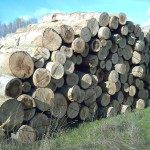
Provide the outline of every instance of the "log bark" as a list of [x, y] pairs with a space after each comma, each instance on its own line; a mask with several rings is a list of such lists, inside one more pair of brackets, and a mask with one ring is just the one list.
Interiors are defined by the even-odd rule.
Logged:
[[59, 79], [63, 77], [64, 73], [64, 69], [63, 65], [57, 62], [49, 62], [46, 64], [46, 68], [49, 72], [50, 70], [50, 75], [55, 79]]
[[32, 76], [33, 83], [35, 87], [45, 87], [49, 84], [51, 80], [51, 76], [49, 71], [47, 69], [43, 68], [38, 68], [38, 70], [37, 68], [33, 74], [33, 78]]
[[11, 97], [15, 98], [19, 96], [22, 92], [22, 84], [21, 80], [15, 77], [8, 75], [6, 75], [0, 74], [0, 96], [3, 97]]
[[52, 90], [48, 88], [37, 88], [32, 95], [33, 99], [34, 98], [36, 105], [37, 108], [42, 111], [46, 111], [53, 108], [54, 106], [54, 94]]
[[41, 113], [36, 113], [36, 114], [31, 120], [29, 124], [29, 126], [30, 126], [36, 131], [37, 139], [41, 139], [43, 136], [48, 130], [49, 124], [50, 124], [49, 119], [45, 114]]
[[0, 101], [0, 123], [7, 132], [11, 131], [16, 127], [20, 126], [22, 124], [24, 116], [24, 111], [21, 103], [15, 99], [7, 97], [8, 98], [2, 98], [1, 96]]
[[11, 138], [16, 140], [20, 143], [29, 143], [27, 144], [35, 142], [36, 138], [36, 134], [35, 130], [31, 127], [27, 125], [22, 125], [18, 130], [16, 134], [12, 133], [11, 136]]
[[33, 74], [34, 68], [34, 64], [32, 59], [28, 53], [21, 51], [16, 51], [18, 52], [6, 53], [0, 53], [0, 73], [11, 75], [22, 79], [27, 78], [28, 78]]
[[68, 105], [67, 114], [68, 118], [73, 119], [77, 117], [79, 113], [80, 108], [78, 103], [76, 102], [72, 102]]

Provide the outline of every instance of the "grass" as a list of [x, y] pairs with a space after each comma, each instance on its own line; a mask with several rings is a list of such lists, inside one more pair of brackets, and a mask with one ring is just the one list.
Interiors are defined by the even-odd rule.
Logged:
[[82, 150], [86, 149], [95, 150], [149, 150], [150, 148], [150, 108], [147, 108], [143, 110], [138, 110], [131, 113], [126, 114], [122, 115], [118, 115], [117, 117], [113, 117], [106, 119], [96, 120], [96, 121], [79, 124], [74, 127], [75, 128], [68, 129], [64, 131], [59, 132], [54, 138], [47, 136], [42, 140], [31, 144], [26, 144], [22, 145], [14, 142], [10, 144], [3, 144], [1, 145], [1, 149], [7, 150], [19, 150], [21, 149], [26, 150], [31, 149], [36, 150], [34, 149], [41, 150]]

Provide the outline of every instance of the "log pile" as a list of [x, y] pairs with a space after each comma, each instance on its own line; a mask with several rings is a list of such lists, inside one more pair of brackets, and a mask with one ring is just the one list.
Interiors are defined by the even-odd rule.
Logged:
[[150, 66], [150, 32], [141, 28], [140, 26], [135, 24], [131, 21], [127, 21], [125, 13], [113, 14], [109, 14], [105, 12], [101, 13], [97, 12], [79, 13], [75, 13], [59, 13], [48, 15], [42, 23], [30, 25], [26, 28], [19, 30], [14, 34], [12, 34], [0, 40], [0, 117], [1, 131], [4, 138], [4, 133], [11, 133], [11, 137], [21, 142], [31, 142], [41, 137], [54, 126], [54, 121], [57, 126], [65, 124], [73, 120], [85, 121], [97, 118], [113, 116], [122, 113], [128, 112], [135, 108], [141, 109], [150, 105]]

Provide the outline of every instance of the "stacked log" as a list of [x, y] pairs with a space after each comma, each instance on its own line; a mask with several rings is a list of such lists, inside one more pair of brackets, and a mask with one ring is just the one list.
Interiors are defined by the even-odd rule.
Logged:
[[131, 21], [127, 21], [125, 13], [113, 14], [95, 12], [81, 13], [59, 13], [48, 15], [46, 21], [34, 25], [30, 25], [14, 34], [9, 35], [0, 41], [0, 85], [1, 89], [0, 94], [0, 122], [3, 133], [12, 133], [12, 138], [22, 142], [31, 142], [43, 136], [50, 129], [51, 123], [55, 121], [57, 126], [64, 120], [70, 121], [74, 120], [83, 121], [92, 120], [96, 118], [107, 117], [113, 116], [122, 113], [130, 112], [133, 108], [142, 109], [150, 104], [150, 90], [149, 86], [150, 76], [150, 31], [142, 30], [140, 26], [135, 24]]

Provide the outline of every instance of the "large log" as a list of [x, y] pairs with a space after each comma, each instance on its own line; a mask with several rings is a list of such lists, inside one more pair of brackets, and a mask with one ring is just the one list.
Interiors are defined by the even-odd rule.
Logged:
[[98, 32], [98, 37], [101, 39], [109, 39], [111, 35], [110, 29], [107, 27], [100, 27], [99, 31]]
[[21, 80], [15, 77], [8, 75], [6, 75], [0, 74], [0, 96], [3, 97], [11, 97], [15, 98], [19, 96], [22, 92], [22, 84]]
[[136, 77], [143, 78], [145, 75], [145, 70], [143, 66], [136, 66], [132, 68], [131, 72], [134, 77]]
[[37, 108], [42, 111], [46, 111], [53, 108], [54, 106], [54, 94], [52, 90], [48, 88], [37, 88], [32, 95], [33, 99], [34, 98], [36, 105]]
[[4, 126], [3, 127], [7, 132], [11, 131], [16, 127], [20, 126], [22, 124], [24, 116], [24, 111], [21, 103], [15, 99], [7, 97], [8, 98], [2, 98], [1, 96], [0, 101], [0, 124]]
[[6, 53], [0, 53], [0, 73], [11, 75], [16, 77], [24, 79], [24, 78], [28, 78], [33, 74], [34, 68], [34, 64], [32, 59], [29, 54], [23, 51], [16, 51], [18, 52]]

